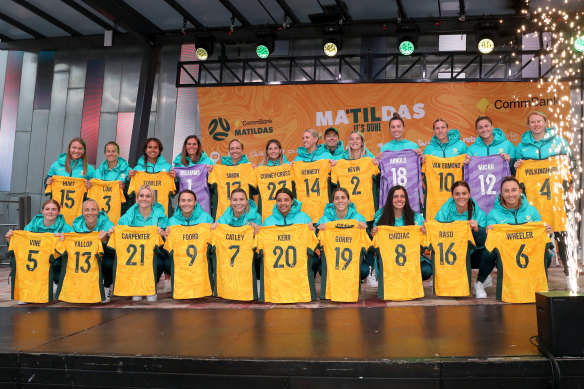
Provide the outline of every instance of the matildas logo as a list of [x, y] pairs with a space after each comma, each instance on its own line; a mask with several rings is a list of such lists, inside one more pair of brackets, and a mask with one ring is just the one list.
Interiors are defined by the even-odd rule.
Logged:
[[529, 222], [531, 220], [531, 216], [530, 215], [526, 215], [526, 220]]
[[457, 153], [458, 149], [457, 148], [453, 148], [453, 152], [456, 153]]
[[230, 128], [229, 122], [225, 119], [220, 117], [211, 120], [208, 127], [209, 133], [215, 141], [223, 141], [229, 136]]

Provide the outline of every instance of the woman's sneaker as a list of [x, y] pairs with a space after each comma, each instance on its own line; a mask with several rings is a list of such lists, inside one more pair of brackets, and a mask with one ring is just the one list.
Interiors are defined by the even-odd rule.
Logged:
[[141, 296], [132, 296], [132, 301], [141, 301], [143, 297]]
[[153, 295], [146, 296], [146, 300], [149, 302], [153, 302], [157, 301], [157, 295], [155, 294]]
[[367, 277], [367, 284], [369, 287], [376, 288], [378, 287], [378, 283], [376, 275], [374, 274], [374, 270], [371, 266], [370, 269], [369, 274]]

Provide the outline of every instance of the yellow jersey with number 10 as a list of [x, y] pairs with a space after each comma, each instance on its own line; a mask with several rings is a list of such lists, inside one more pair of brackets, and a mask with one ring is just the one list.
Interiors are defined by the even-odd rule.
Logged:
[[52, 183], [46, 186], [45, 194], [51, 194], [51, 198], [56, 201], [61, 205], [61, 209], [60, 213], [63, 214], [67, 224], [71, 225], [74, 219], [78, 216], [82, 214], [82, 203], [86, 191], [84, 178], [79, 178], [56, 176], [52, 176]]
[[297, 199], [302, 203], [302, 211], [308, 214], [311, 218], [313, 223], [317, 223], [322, 216], [326, 205], [329, 201], [329, 189], [330, 161], [327, 159], [311, 162], [295, 161], [292, 168], [295, 183]]
[[451, 196], [452, 187], [455, 182], [463, 179], [463, 162], [466, 157], [466, 153], [455, 157], [443, 158], [430, 155], [425, 155], [425, 161], [421, 168], [425, 178], [425, 218], [428, 220], [434, 220], [436, 215], [442, 206]]
[[331, 171], [331, 181], [348, 190], [351, 201], [355, 204], [357, 211], [368, 221], [373, 221], [377, 202], [374, 195], [374, 177], [380, 173], [379, 169], [373, 162], [372, 158], [366, 157], [354, 160], [338, 160], [336, 164]]

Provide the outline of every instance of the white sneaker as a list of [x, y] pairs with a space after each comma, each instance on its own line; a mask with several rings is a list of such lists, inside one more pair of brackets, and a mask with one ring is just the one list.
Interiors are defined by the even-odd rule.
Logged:
[[567, 276], [566, 277], [566, 287], [568, 291], [574, 291], [578, 292], [579, 286], [578, 288], [577, 279], [572, 279], [571, 277]]
[[20, 305], [26, 305], [29, 303], [27, 302], [21, 301], [17, 301], [17, 304]]
[[475, 295], [477, 299], [482, 299], [487, 298], [487, 294], [484, 289], [484, 284], [481, 282], [477, 281], [476, 283], [475, 281], [474, 287]]
[[58, 284], [53, 284], [53, 297], [56, 298], [58, 288]]
[[105, 296], [104, 301], [103, 299], [102, 303], [108, 303], [111, 301], [112, 291], [112, 287], [111, 286], [109, 287], [104, 288]]
[[153, 295], [146, 296], [146, 300], [149, 302], [153, 302], [157, 301], [157, 295], [155, 294]]
[[140, 301], [142, 300], [142, 296], [132, 296], [132, 301]]
[[369, 287], [376, 288], [378, 287], [378, 283], [377, 278], [374, 273], [374, 269], [371, 267], [370, 266], [370, 271], [368, 276], [367, 277], [367, 284]]
[[261, 291], [261, 287], [260, 280], [257, 280], [257, 295], [260, 296]]
[[493, 286], [493, 283], [492, 278], [489, 274], [483, 283], [482, 282], [484, 288]]
[[165, 293], [169, 293], [172, 292], [172, 287], [171, 280], [169, 279], [164, 279], [164, 291]]

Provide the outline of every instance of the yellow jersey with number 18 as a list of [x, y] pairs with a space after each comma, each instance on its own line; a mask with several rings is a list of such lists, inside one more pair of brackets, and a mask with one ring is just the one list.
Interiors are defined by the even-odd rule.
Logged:
[[45, 303], [53, 301], [53, 282], [51, 262], [53, 262], [56, 255], [55, 249], [60, 239], [51, 233], [36, 233], [18, 230], [14, 232], [10, 241], [9, 250], [11, 270], [11, 298], [15, 300], [31, 303]]
[[218, 224], [216, 228], [212, 231], [212, 256], [214, 271], [214, 295], [220, 297], [227, 299], [245, 301], [249, 301], [257, 299], [257, 280], [254, 269], [254, 231], [252, 227], [248, 225], [240, 227], [234, 227], [224, 224]]
[[373, 162], [372, 158], [366, 157], [354, 160], [338, 160], [336, 164], [331, 171], [331, 181], [348, 190], [351, 200], [355, 205], [358, 213], [364, 216], [367, 221], [373, 221], [377, 202], [375, 198], [377, 194], [374, 193], [374, 177], [380, 173], [379, 169]]
[[191, 226], [174, 225], [169, 227], [170, 231], [165, 243], [164, 248], [170, 253], [171, 263], [172, 297], [175, 299], [185, 299], [206, 297], [212, 295], [212, 287], [211, 283], [212, 273], [212, 265], [208, 258], [208, 254], [211, 242], [211, 224], [199, 224]]
[[208, 183], [216, 186], [215, 192], [212, 199], [212, 215], [215, 220], [222, 216], [225, 211], [230, 205], [230, 196], [232, 191], [237, 188], [245, 190], [249, 199], [249, 185], [255, 185], [255, 176], [253, 166], [249, 163], [243, 163], [235, 166], [219, 165], [214, 165], [212, 170], [209, 174], [208, 179]]
[[416, 299], [424, 297], [420, 265], [420, 247], [423, 243], [423, 235], [420, 230], [420, 226], [413, 225], [411, 226], [379, 226], [378, 231], [374, 237], [373, 244], [377, 252], [379, 272], [378, 279], [378, 299], [400, 301]]
[[260, 208], [263, 222], [272, 212], [273, 208], [276, 203], [275, 194], [280, 188], [287, 188], [293, 192], [293, 186], [292, 171], [289, 164], [283, 164], [278, 166], [260, 166], [254, 169], [255, 177], [253, 186], [255, 186], [259, 193], [259, 201], [258, 208]]
[[110, 238], [108, 245], [116, 250], [116, 256], [113, 275], [114, 283], [114, 295], [121, 296], [147, 296], [156, 294], [156, 281], [155, 276], [157, 267], [154, 250], [163, 244], [163, 240], [158, 232], [158, 226], [131, 227], [129, 226], [116, 226], [113, 233]]
[[454, 183], [455, 182], [463, 179], [463, 164], [466, 154], [463, 154], [455, 157], [443, 158], [430, 155], [425, 155], [425, 161], [422, 167], [422, 173], [424, 173], [425, 191], [425, 218], [428, 220], [434, 220], [436, 215], [442, 206], [451, 196], [451, 190]]
[[426, 246], [430, 246], [432, 253], [432, 257], [434, 280], [433, 286], [434, 292], [437, 296], [445, 296], [458, 297], [470, 295], [471, 270], [469, 245], [475, 246], [475, 242], [467, 220], [442, 223], [435, 221], [427, 221], [425, 224], [427, 230], [426, 241]]
[[497, 299], [511, 303], [535, 303], [535, 292], [548, 290], [547, 277], [544, 262], [546, 246], [551, 242], [543, 222], [531, 222], [518, 225], [493, 225], [493, 229], [489, 231], [485, 245], [487, 250], [498, 253], [497, 264], [498, 269], [497, 278]]
[[58, 243], [56, 251], [62, 256], [62, 265], [59, 285], [56, 298], [63, 301], [71, 303], [98, 303], [105, 299], [101, 267], [101, 257], [103, 253], [102, 241], [99, 238], [99, 232], [92, 232], [83, 234], [75, 233], [66, 233], [64, 241]]
[[543, 160], [525, 160], [517, 170], [517, 180], [525, 185], [525, 194], [528, 200], [539, 212], [543, 221], [551, 225], [554, 231], [566, 231], [567, 227], [567, 216], [564, 198], [565, 194], [565, 187], [571, 179], [570, 167], [570, 161], [568, 157], [563, 155], [548, 158]]
[[84, 178], [79, 178], [56, 176], [52, 176], [52, 183], [46, 186], [45, 194], [51, 194], [51, 198], [56, 201], [61, 205], [61, 209], [60, 213], [63, 214], [67, 224], [71, 225], [74, 219], [78, 216], [82, 214], [82, 204], [86, 191]]
[[92, 187], [87, 192], [88, 198], [96, 200], [100, 209], [108, 214], [108, 217], [116, 226], [121, 216], [122, 203], [126, 202], [123, 190], [120, 186], [120, 181], [108, 181], [96, 179], [91, 179]]
[[326, 205], [329, 201], [329, 193], [330, 161], [326, 159], [311, 162], [295, 161], [292, 168], [296, 191], [297, 198], [302, 204], [302, 211], [308, 214], [311, 218], [313, 223], [317, 223], [322, 216]]
[[357, 220], [341, 220], [325, 223], [325, 229], [319, 232], [318, 237], [321, 245], [324, 249], [321, 253], [322, 266], [321, 281], [321, 298], [342, 302], [357, 302], [360, 290], [360, 264], [366, 257], [367, 252], [371, 246], [371, 241], [365, 229], [359, 228]]

